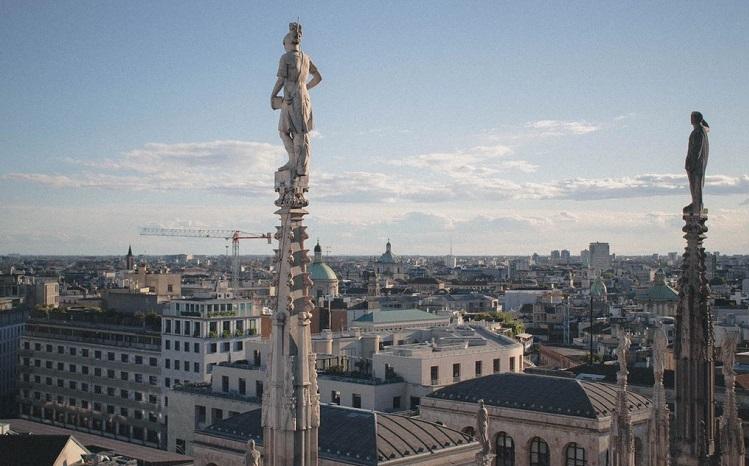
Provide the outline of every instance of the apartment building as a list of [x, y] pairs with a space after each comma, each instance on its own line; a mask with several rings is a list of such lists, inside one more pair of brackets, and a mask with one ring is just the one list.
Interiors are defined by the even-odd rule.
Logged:
[[123, 320], [114, 325], [111, 318], [103, 322], [101, 316], [80, 313], [66, 316], [68, 320], [52, 317], [47, 318], [31, 317], [26, 326], [26, 333], [21, 339], [19, 374], [19, 410], [21, 418], [118, 439], [161, 449], [165, 430], [162, 417], [160, 370], [161, 337], [159, 332], [142, 323]]
[[260, 327], [260, 313], [249, 299], [215, 298], [192, 298], [171, 301], [163, 311], [162, 326], [163, 387], [168, 389], [178, 384], [211, 382], [211, 370], [218, 363], [245, 359], [245, 342], [257, 334]]

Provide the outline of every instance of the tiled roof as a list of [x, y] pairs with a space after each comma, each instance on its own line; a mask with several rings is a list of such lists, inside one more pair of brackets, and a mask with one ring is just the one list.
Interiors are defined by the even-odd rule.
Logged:
[[[594, 419], [609, 416], [616, 405], [617, 385], [590, 382], [567, 378], [513, 373], [500, 373], [456, 383], [432, 393], [427, 397], [468, 402], [477, 402], [482, 398], [487, 405]], [[629, 411], [635, 411], [650, 406], [649, 399], [628, 391]]]
[[[404, 416], [324, 404], [321, 407], [321, 420], [318, 436], [320, 457], [348, 464], [367, 466], [383, 464], [391, 460], [406, 458], [467, 444], [473, 442], [469, 436], [453, 429], [422, 420]], [[258, 445], [262, 445], [261, 409], [256, 409], [224, 420], [207, 427], [202, 433], [223, 438], [229, 438], [243, 442], [254, 439]]]

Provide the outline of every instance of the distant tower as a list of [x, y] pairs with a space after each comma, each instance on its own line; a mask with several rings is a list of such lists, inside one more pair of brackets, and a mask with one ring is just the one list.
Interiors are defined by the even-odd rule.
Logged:
[[135, 259], [133, 255], [131, 246], [129, 246], [127, 255], [126, 256], [126, 269], [131, 271], [134, 270], [135, 266]]

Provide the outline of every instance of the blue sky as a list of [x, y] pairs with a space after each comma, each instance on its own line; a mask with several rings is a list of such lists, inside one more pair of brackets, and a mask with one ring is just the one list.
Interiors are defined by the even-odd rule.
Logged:
[[[397, 254], [438, 254], [446, 252], [452, 238], [456, 254], [521, 254], [566, 248], [577, 252], [592, 241], [609, 241], [617, 254], [678, 251], [682, 246], [679, 211], [688, 201], [683, 165], [691, 110], [701, 110], [712, 127], [706, 203], [710, 211], [708, 248], [726, 253], [749, 253], [749, 132], [745, 130], [749, 103], [749, 2], [359, 2], [30, 2], [0, 0], [0, 213], [0, 253], [119, 254], [132, 242], [135, 253], [222, 253], [224, 242], [139, 237], [139, 225], [235, 227], [250, 231], [270, 231], [277, 222], [273, 215], [272, 171], [285, 160], [276, 131], [278, 115], [269, 109], [269, 97], [288, 22], [299, 17], [305, 29], [304, 45], [325, 79], [312, 93], [317, 130], [313, 143], [310, 231], [336, 254], [377, 254], [390, 236]], [[268, 245], [250, 242], [241, 247], [247, 253], [269, 253]]]

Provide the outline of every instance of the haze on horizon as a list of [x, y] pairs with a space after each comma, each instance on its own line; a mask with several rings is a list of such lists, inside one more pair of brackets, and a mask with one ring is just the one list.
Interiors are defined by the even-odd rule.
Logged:
[[[299, 16], [305, 30], [303, 46], [321, 70], [325, 81], [311, 92], [318, 131], [313, 140], [309, 232], [335, 255], [378, 255], [389, 237], [395, 253], [405, 255], [446, 255], [451, 241], [456, 255], [520, 255], [566, 248], [576, 255], [592, 241], [607, 241], [618, 256], [682, 250], [681, 209], [689, 200], [683, 167], [692, 110], [701, 110], [711, 127], [711, 149], [705, 198], [709, 212], [707, 249], [727, 254], [749, 254], [749, 132], [745, 131], [749, 94], [749, 2], [688, 2], [628, 5], [612, 3], [388, 2], [360, 5], [339, 1], [322, 4], [225, 2], [30, 2], [0, 0], [0, 100], [0, 254], [122, 255], [131, 243], [136, 254], [223, 254], [224, 241], [139, 237], [138, 226], [238, 228], [261, 233], [274, 230], [272, 172], [285, 158], [276, 131], [277, 119], [268, 102], [288, 22]], [[271, 254], [271, 247], [263, 241], [244, 241], [240, 254]]]

